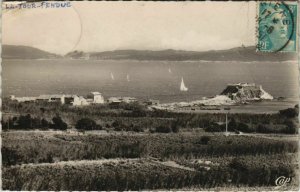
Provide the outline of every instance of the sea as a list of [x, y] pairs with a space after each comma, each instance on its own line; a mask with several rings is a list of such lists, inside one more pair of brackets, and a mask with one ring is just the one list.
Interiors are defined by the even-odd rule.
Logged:
[[[152, 99], [156, 99], [163, 103], [198, 100], [204, 97], [211, 97], [219, 94], [226, 88], [227, 84], [243, 82], [252, 83], [262, 85], [263, 89], [275, 97], [282, 97], [296, 102], [299, 94], [298, 65], [296, 61], [276, 62], [263, 62], [255, 61], [251, 62], [231, 61], [146, 61], [124, 60], [73, 60], [69, 59], [37, 60], [22, 60], [4, 59], [2, 63], [2, 96], [6, 97], [10, 95], [21, 96], [37, 96], [41, 94], [75, 94], [84, 96], [93, 91], [101, 92], [105, 98], [116, 96], [126, 96], [135, 97], [142, 100]], [[189, 91], [181, 92], [180, 88], [181, 78]]]

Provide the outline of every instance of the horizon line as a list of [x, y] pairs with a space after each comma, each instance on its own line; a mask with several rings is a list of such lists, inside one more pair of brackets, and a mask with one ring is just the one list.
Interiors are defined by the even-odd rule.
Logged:
[[47, 52], [51, 54], [62, 56], [64, 56], [68, 54], [76, 51], [86, 53], [101, 53], [105, 52], [124, 51], [149, 51], [156, 52], [170, 50], [175, 51], [194, 52], [198, 53], [203, 52], [219, 51], [223, 51], [230, 50], [238, 48], [246, 48], [255, 47], [255, 45], [249, 45], [245, 46], [243, 45], [226, 49], [212, 49], [200, 51], [191, 50], [177, 49], [168, 48], [164, 49], [156, 49], [158, 50], [150, 49], [134, 49], [130, 48], [126, 49], [127, 48], [122, 49], [118, 49], [101, 51], [85, 51], [78, 49], [73, 50], [68, 52], [65, 54], [61, 54], [50, 52], [46, 50], [32, 46], [24, 45], [18, 45], [6, 44], [2, 44], [2, 53], [3, 51], [3, 47], [6, 46], [27, 47], [37, 49], [42, 51]]

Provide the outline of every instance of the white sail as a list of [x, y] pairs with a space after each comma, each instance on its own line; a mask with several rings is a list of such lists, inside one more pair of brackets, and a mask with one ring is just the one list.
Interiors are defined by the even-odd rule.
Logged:
[[172, 73], [171, 69], [169, 67], [168, 72], [171, 73]]
[[183, 79], [183, 78], [182, 76], [180, 87], [180, 91], [188, 91], [188, 89], [185, 85]]
[[130, 79], [130, 78], [128, 74], [127, 74], [126, 78], [129, 83]]
[[112, 72], [111, 75], [111, 79], [114, 80], [114, 76]]

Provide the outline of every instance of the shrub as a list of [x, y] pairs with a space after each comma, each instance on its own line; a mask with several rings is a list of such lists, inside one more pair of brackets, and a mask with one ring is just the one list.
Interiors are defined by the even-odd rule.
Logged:
[[56, 116], [52, 118], [53, 124], [52, 126], [54, 129], [65, 130], [67, 129], [67, 122], [66, 124], [58, 114], [57, 116]]
[[214, 122], [210, 123], [210, 124], [206, 129], [205, 127], [205, 131], [210, 132], [222, 132], [221, 126], [218, 124]]
[[254, 131], [252, 130], [251, 130], [247, 124], [243, 123], [238, 123], [237, 129], [242, 132], [244, 132], [249, 133]]
[[256, 129], [257, 132], [262, 133], [269, 133], [272, 131], [264, 124], [258, 124], [257, 128]]
[[207, 145], [210, 140], [210, 137], [206, 136], [202, 136], [200, 140], [200, 144], [202, 144]]
[[116, 120], [116, 121], [113, 122], [111, 126], [115, 128], [116, 128], [120, 127], [121, 123], [120, 122]]
[[77, 128], [75, 129], [91, 130], [98, 130], [103, 128], [99, 125], [97, 125], [95, 121], [89, 118], [83, 118], [79, 120], [78, 120], [75, 126]]
[[133, 125], [132, 131], [137, 132], [144, 132], [143, 128], [139, 126], [135, 125], [134, 127]]
[[179, 128], [178, 121], [174, 121], [174, 123], [173, 121], [171, 126], [172, 132], [177, 133], [179, 132]]
[[169, 133], [173, 130], [170, 128], [170, 126], [161, 125], [157, 127], [156, 128], [155, 132], [164, 133]]
[[299, 112], [299, 107], [298, 109], [296, 105], [295, 108], [290, 108], [282, 110], [279, 111], [280, 115], [284, 116], [288, 118], [293, 118], [297, 117]]
[[285, 125], [287, 126], [286, 133], [290, 134], [294, 134], [298, 133], [298, 124], [295, 120], [289, 119], [285, 121]]
[[19, 128], [24, 129], [32, 128], [32, 121], [31, 116], [32, 115], [28, 114], [25, 116], [21, 115], [18, 120], [18, 122]]
[[234, 118], [231, 118], [230, 122], [228, 124], [228, 131], [235, 131], [233, 130], [237, 129], [237, 124]]
[[52, 124], [43, 118], [41, 121], [41, 124], [42, 128], [49, 128], [51, 125]]

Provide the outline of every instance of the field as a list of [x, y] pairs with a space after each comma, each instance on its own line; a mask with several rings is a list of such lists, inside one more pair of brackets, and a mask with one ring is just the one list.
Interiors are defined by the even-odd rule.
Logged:
[[276, 187], [275, 180], [282, 175], [292, 179], [285, 187], [289, 190], [299, 187], [298, 162], [298, 105], [274, 113], [266, 114], [233, 113], [229, 114], [228, 135], [225, 137], [225, 114], [219, 113], [184, 113], [159, 110], [152, 110], [140, 103], [121, 104], [117, 106], [107, 104], [82, 107], [74, 107], [57, 103], [37, 102], [19, 103], [5, 98], [3, 103], [2, 136], [2, 176], [3, 189], [10, 190], [138, 190], [194, 189], [196, 190], [242, 188], [268, 189]]
[[260, 136], [248, 135], [243, 136], [233, 135], [227, 137], [221, 134], [213, 134], [197, 132], [189, 132], [162, 134], [128, 133], [119, 134], [71, 133], [60, 131], [11, 131], [2, 133], [3, 143], [2, 153], [3, 159], [3, 189], [16, 190], [127, 190], [160, 189], [206, 188], [241, 186], [272, 187], [276, 178], [282, 175], [293, 178], [288, 187], [298, 187], [297, 162], [296, 157], [298, 148], [296, 135], [286, 141], [285, 137], [271, 136], [267, 139]]

